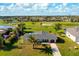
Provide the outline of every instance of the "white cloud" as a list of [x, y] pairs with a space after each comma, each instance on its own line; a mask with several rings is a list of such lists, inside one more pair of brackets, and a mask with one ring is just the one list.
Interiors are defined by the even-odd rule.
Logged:
[[13, 9], [14, 8], [14, 4], [13, 3], [6, 8], [10, 9]]
[[66, 6], [67, 4], [68, 3], [63, 3], [63, 6]]
[[43, 3], [38, 5], [41, 7], [39, 8], [43, 9], [47, 9], [48, 7], [48, 3]]
[[6, 11], [13, 10], [14, 6], [13, 2], [11, 5], [5, 6], [6, 5], [0, 6], [0, 11], [4, 11], [2, 12]]
[[0, 6], [0, 11], [3, 11], [4, 7], [5, 6]]
[[[23, 15], [28, 14], [33, 14], [31, 15], [36, 14], [54, 14], [56, 13], [61, 14], [59, 13], [63, 14], [66, 13], [66, 15], [69, 11], [69, 13], [72, 12], [75, 14], [77, 13], [75, 12], [73, 12], [74, 8], [76, 7], [73, 7], [73, 9], [69, 8], [66, 3], [64, 4], [59, 4], [53, 3], [51, 7], [50, 4], [51, 3], [15, 3], [17, 4], [13, 4], [6, 6], [0, 6], [0, 9], [1, 13], [5, 12], [5, 15], [7, 13], [11, 14], [9, 13], [13, 14], [11, 13], [16, 14], [23, 14], [21, 15], [25, 14]], [[76, 9], [74, 10], [78, 12], [78, 10], [79, 8], [78, 7], [75, 8], [78, 8], [78, 9]], [[48, 8], [48, 6], [49, 6], [49, 7]], [[7, 12], [6, 13], [6, 11], [7, 11]]]
[[28, 4], [24, 3], [20, 3], [18, 4], [17, 2], [16, 7], [16, 8], [20, 8], [29, 9], [35, 10], [42, 9], [47, 9], [48, 5], [48, 3], [26, 3]]

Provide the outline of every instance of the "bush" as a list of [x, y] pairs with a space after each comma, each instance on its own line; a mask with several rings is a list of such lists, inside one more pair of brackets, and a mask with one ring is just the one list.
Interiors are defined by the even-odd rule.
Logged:
[[7, 43], [10, 44], [8, 43], [12, 44], [15, 40], [14, 41], [15, 35], [14, 33], [13, 35], [12, 35], [4, 41], [6, 42], [4, 43]]
[[62, 25], [58, 23], [57, 22], [54, 26], [55, 30], [60, 30], [62, 27]]
[[0, 35], [0, 47], [4, 46], [3, 45], [3, 38], [1, 34]]

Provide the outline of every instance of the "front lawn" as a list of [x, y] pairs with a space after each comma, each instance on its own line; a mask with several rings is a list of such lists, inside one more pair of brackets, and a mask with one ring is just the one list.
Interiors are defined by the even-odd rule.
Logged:
[[21, 38], [17, 41], [19, 42], [17, 42], [12, 46], [16, 46], [14, 47], [9, 46], [11, 47], [7, 49], [0, 49], [0, 56], [52, 56], [52, 54], [51, 49], [49, 45], [45, 45], [47, 46], [46, 49], [44, 45], [38, 45], [37, 47], [37, 44], [34, 50], [32, 45], [33, 44], [29, 41], [23, 39], [23, 37], [19, 37]]

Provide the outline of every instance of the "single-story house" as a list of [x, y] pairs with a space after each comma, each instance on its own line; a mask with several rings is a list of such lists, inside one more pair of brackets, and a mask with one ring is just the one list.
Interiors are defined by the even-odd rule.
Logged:
[[15, 27], [13, 26], [0, 26], [0, 34], [2, 34], [3, 38], [6, 38], [10, 35], [6, 34], [5, 34], [9, 28], [15, 29]]
[[15, 29], [15, 27], [13, 26], [3, 25], [5, 26], [0, 26], [0, 29], [4, 29], [5, 30], [9, 28]]
[[56, 42], [57, 38], [57, 36], [51, 33], [46, 32], [44, 31], [41, 31], [37, 32], [26, 34], [24, 36], [25, 39], [30, 39], [30, 34], [32, 36], [37, 40], [42, 42], [42, 41], [55, 42]]
[[3, 30], [0, 30], [0, 34], [5, 33], [7, 31]]
[[79, 27], [74, 27], [72, 28], [67, 28], [65, 31], [66, 36], [72, 39], [73, 41], [78, 43], [79, 45]]

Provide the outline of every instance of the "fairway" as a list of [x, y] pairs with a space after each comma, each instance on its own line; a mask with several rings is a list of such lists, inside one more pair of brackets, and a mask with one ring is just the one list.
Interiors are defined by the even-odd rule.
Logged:
[[[47, 32], [51, 31], [52, 33], [56, 33], [57, 32], [54, 28], [55, 24], [59, 24], [58, 23], [62, 25], [62, 28], [72, 27], [77, 26], [79, 26], [79, 22], [24, 22], [25, 24], [26, 30], [24, 31], [34, 31], [32, 32], [39, 31], [47, 31]], [[44, 24], [46, 25], [43, 25]], [[50, 26], [49, 27], [49, 25], [50, 25]]]
[[[25, 30], [28, 31], [34, 31], [32, 32], [39, 31], [45, 31], [50, 32], [48, 31], [55, 32], [54, 28], [53, 28], [53, 23], [50, 22], [25, 22], [25, 25], [27, 29]], [[44, 26], [41, 24], [46, 24], [46, 23], [50, 24], [51, 23], [52, 25], [50, 26], [46, 26], [48, 25]]]

